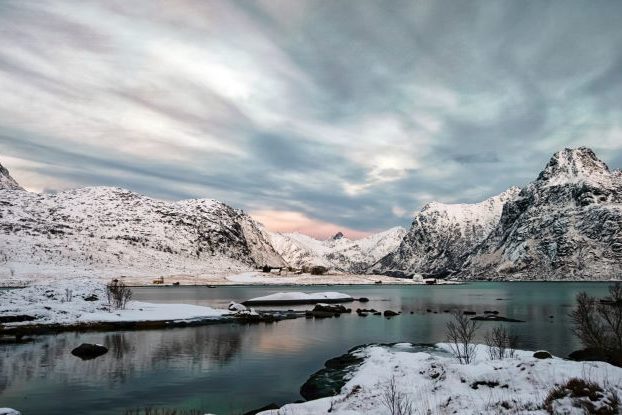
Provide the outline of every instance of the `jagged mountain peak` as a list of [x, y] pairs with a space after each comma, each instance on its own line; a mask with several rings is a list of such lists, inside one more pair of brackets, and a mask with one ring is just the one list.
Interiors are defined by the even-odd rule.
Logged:
[[566, 148], [554, 154], [548, 163], [538, 177], [537, 181], [558, 181], [562, 180], [574, 181], [591, 177], [595, 175], [606, 175], [610, 174], [608, 166], [601, 160], [596, 155], [590, 148], [585, 147], [574, 148]]
[[385, 231], [372, 234], [357, 240], [349, 240], [340, 231], [337, 235], [342, 234], [338, 239], [332, 238], [324, 240], [318, 240], [307, 235], [299, 233], [271, 233], [272, 244], [277, 252], [281, 255], [290, 266], [300, 267], [318, 265], [340, 271], [358, 273], [366, 272], [371, 265], [398, 247], [406, 231], [400, 227], [395, 227]]
[[17, 182], [9, 173], [8, 169], [6, 168], [0, 163], [0, 190], [24, 190]]

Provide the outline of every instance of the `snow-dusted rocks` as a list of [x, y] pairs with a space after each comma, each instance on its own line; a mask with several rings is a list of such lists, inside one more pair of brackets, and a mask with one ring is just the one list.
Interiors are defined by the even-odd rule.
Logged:
[[460, 274], [464, 278], [481, 277], [524, 279], [607, 279], [622, 276], [622, 177], [618, 171], [611, 172], [605, 163], [598, 159], [591, 149], [584, 148], [562, 150], [554, 155], [536, 180], [527, 185], [517, 196], [506, 204], [498, 223], [486, 240], [470, 254]]
[[8, 278], [14, 275], [27, 279], [34, 276], [87, 276], [116, 277], [122, 275], [136, 276], [143, 275], [149, 276], [206, 273], [226, 270], [232, 272], [248, 270], [261, 265], [283, 266], [284, 262], [271, 246], [268, 235], [259, 224], [242, 211], [234, 209], [218, 201], [201, 199], [170, 202], [149, 198], [120, 188], [90, 187], [49, 194], [40, 194], [15, 190], [0, 189], [0, 277]]
[[353, 301], [353, 298], [349, 295], [337, 292], [321, 292], [315, 293], [293, 292], [280, 292], [264, 296], [250, 299], [244, 302], [245, 305], [267, 305], [290, 304], [312, 304], [320, 302], [327, 303], [348, 302]]
[[315, 266], [322, 266], [339, 271], [355, 273], [366, 273], [371, 265], [398, 247], [407, 230], [400, 227], [395, 227], [386, 231], [374, 234], [358, 240], [350, 240], [340, 232], [330, 239], [321, 241], [299, 233], [271, 233], [271, 240], [275, 249], [289, 265], [294, 267]]
[[0, 415], [21, 415], [21, 412], [18, 411], [10, 408], [0, 408]]
[[6, 168], [0, 164], [0, 190], [24, 190], [11, 176]]
[[[622, 394], [622, 369], [602, 362], [575, 362], [556, 358], [541, 360], [533, 357], [533, 352], [517, 350], [516, 357], [502, 360], [490, 360], [485, 346], [477, 346], [477, 354], [473, 363], [466, 365], [459, 364], [456, 358], [451, 354], [449, 344], [440, 344], [434, 348], [404, 344], [398, 344], [393, 346], [369, 346], [356, 349], [352, 355], [364, 359], [346, 378], [346, 382], [338, 395], [296, 404], [289, 404], [279, 410], [261, 412], [260, 415], [275, 415], [285, 413], [293, 415], [314, 415], [321, 414], [352, 415], [356, 414], [379, 415], [391, 413], [383, 401], [393, 378], [395, 388], [395, 394], [403, 402], [411, 402], [416, 413], [496, 414], [501, 413], [546, 414], [544, 407], [549, 391], [573, 378], [586, 378], [604, 388], [612, 387], [611, 393]], [[557, 414], [586, 414], [587, 412], [575, 407], [572, 399], [560, 399], [553, 402]]]
[[429, 203], [419, 212], [415, 215], [410, 229], [403, 239], [398, 248], [381, 259], [372, 267], [372, 271], [399, 276], [409, 276], [415, 274], [420, 274], [424, 276], [447, 276], [460, 270], [464, 257], [474, 249], [480, 242], [486, 238], [499, 221], [504, 204], [513, 199], [521, 189], [514, 187], [498, 195], [476, 204], [446, 204], [435, 202]]

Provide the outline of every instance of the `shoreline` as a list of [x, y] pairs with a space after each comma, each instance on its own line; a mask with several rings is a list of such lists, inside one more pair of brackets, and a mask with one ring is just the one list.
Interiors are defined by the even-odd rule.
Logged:
[[[585, 402], [618, 410], [617, 398], [622, 392], [622, 368], [601, 361], [576, 361], [553, 356], [544, 351], [515, 350], [514, 355], [498, 359], [491, 359], [488, 345], [474, 344], [474, 360], [467, 365], [457, 362], [451, 343], [426, 344], [410, 343], [373, 343], [353, 347], [343, 354], [328, 360], [301, 385], [299, 391], [304, 401], [279, 405], [274, 409], [260, 410], [257, 415], [302, 414], [332, 413], [346, 415], [361, 413], [380, 415], [387, 413], [388, 391], [406, 405], [421, 405], [431, 413], [497, 414], [501, 406], [510, 413], [543, 414], [548, 407], [556, 413], [572, 413], [573, 408], [581, 408]], [[591, 388], [599, 388], [602, 392], [597, 400], [585, 394], [571, 395], [558, 387], [576, 379], [585, 379]], [[546, 353], [543, 357], [537, 353]]]

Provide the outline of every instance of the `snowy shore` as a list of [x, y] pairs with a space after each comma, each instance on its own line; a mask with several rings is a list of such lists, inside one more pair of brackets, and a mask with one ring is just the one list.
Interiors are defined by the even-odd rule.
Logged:
[[[389, 346], [377, 345], [362, 347], [351, 354], [364, 360], [347, 375], [345, 384], [337, 395], [300, 403], [286, 405], [279, 410], [263, 411], [260, 415], [315, 415], [322, 414], [353, 415], [358, 414], [383, 415], [391, 413], [386, 404], [392, 378], [395, 386], [393, 396], [404, 404], [411, 402], [413, 411], [402, 413], [413, 414], [443, 413], [474, 414], [547, 414], [549, 410], [557, 414], [575, 414], [592, 413], [580, 405], [592, 405], [596, 408], [604, 408], [615, 404], [616, 397], [622, 396], [622, 369], [603, 362], [575, 362], [558, 358], [540, 359], [534, 357], [534, 351], [516, 351], [516, 357], [502, 360], [490, 360], [486, 346], [478, 345], [476, 358], [472, 364], [460, 365], [453, 355], [448, 344], [438, 344], [434, 347], [424, 347], [406, 343]], [[603, 393], [595, 392], [584, 402], [562, 386], [572, 378], [581, 379], [601, 387]], [[559, 386], [559, 393], [550, 397], [549, 392]]]
[[[280, 274], [276, 273], [266, 273], [255, 270], [234, 270], [228, 271], [222, 270], [205, 273], [158, 274], [154, 272], [142, 274], [134, 274], [128, 270], [119, 270], [113, 273], [91, 274], [87, 272], [82, 272], [81, 276], [72, 278], [87, 278], [104, 282], [117, 278], [132, 286], [154, 286], [153, 281], [161, 277], [164, 279], [164, 285], [171, 285], [177, 282], [181, 285], [227, 286], [240, 285], [295, 285], [304, 286], [327, 285], [371, 285], [375, 284], [392, 285], [422, 285], [423, 281], [404, 278], [398, 278], [381, 275], [354, 274], [334, 272], [323, 275], [313, 275], [306, 273], [301, 274], [284, 271]], [[0, 269], [0, 287], [18, 287], [44, 281], [56, 281], [66, 279], [68, 275], [74, 275], [75, 273], [63, 274], [60, 269], [58, 275], [53, 277], [30, 274], [17, 274], [12, 277], [3, 275]], [[438, 284], [456, 284], [459, 282], [438, 280]]]
[[124, 310], [110, 309], [107, 301], [104, 283], [87, 279], [79, 279], [58, 280], [51, 284], [34, 284], [22, 289], [0, 291], [0, 317], [19, 316], [15, 321], [4, 321], [5, 328], [27, 325], [68, 325], [98, 323], [125, 322], [184, 321], [188, 321], [220, 318], [231, 313], [230, 311], [201, 306], [182, 304], [159, 304], [130, 301]]

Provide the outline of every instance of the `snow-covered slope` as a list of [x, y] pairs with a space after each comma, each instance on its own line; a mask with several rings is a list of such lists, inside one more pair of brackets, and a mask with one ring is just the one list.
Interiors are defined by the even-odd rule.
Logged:
[[6, 168], [0, 164], [0, 190], [4, 189], [11, 190], [24, 190], [11, 176]]
[[321, 241], [300, 233], [271, 233], [272, 243], [275, 249], [289, 265], [296, 267], [319, 265], [332, 269], [345, 272], [362, 273], [368, 271], [369, 267], [388, 253], [396, 249], [406, 232], [402, 227], [396, 227], [379, 233], [373, 234], [365, 238], [357, 240], [351, 240], [345, 237], [340, 233], [330, 239]]
[[461, 273], [465, 277], [533, 279], [606, 279], [622, 276], [622, 174], [618, 171], [610, 171], [606, 164], [597, 158], [592, 150], [583, 147], [576, 149], [565, 149], [555, 154], [535, 181], [526, 186], [519, 195], [505, 206], [499, 222], [487, 239], [470, 255]]
[[472, 204], [446, 204], [435, 202], [429, 203], [419, 212], [415, 215], [410, 229], [397, 249], [381, 259], [378, 263], [373, 266], [374, 271], [392, 275], [405, 276], [416, 274], [421, 274], [425, 276], [446, 276], [459, 270], [465, 255], [486, 238], [499, 221], [504, 204], [515, 197], [521, 189], [513, 187], [480, 203]]
[[90, 187], [49, 194], [40, 194], [17, 190], [0, 189], [0, 277], [14, 274], [19, 277], [92, 275], [93, 276], [199, 274], [220, 271], [240, 271], [267, 264], [275, 266], [284, 265], [283, 260], [270, 244], [269, 237], [260, 225], [243, 212], [232, 208], [218, 201], [201, 199], [170, 202], [153, 199], [120, 188]]

